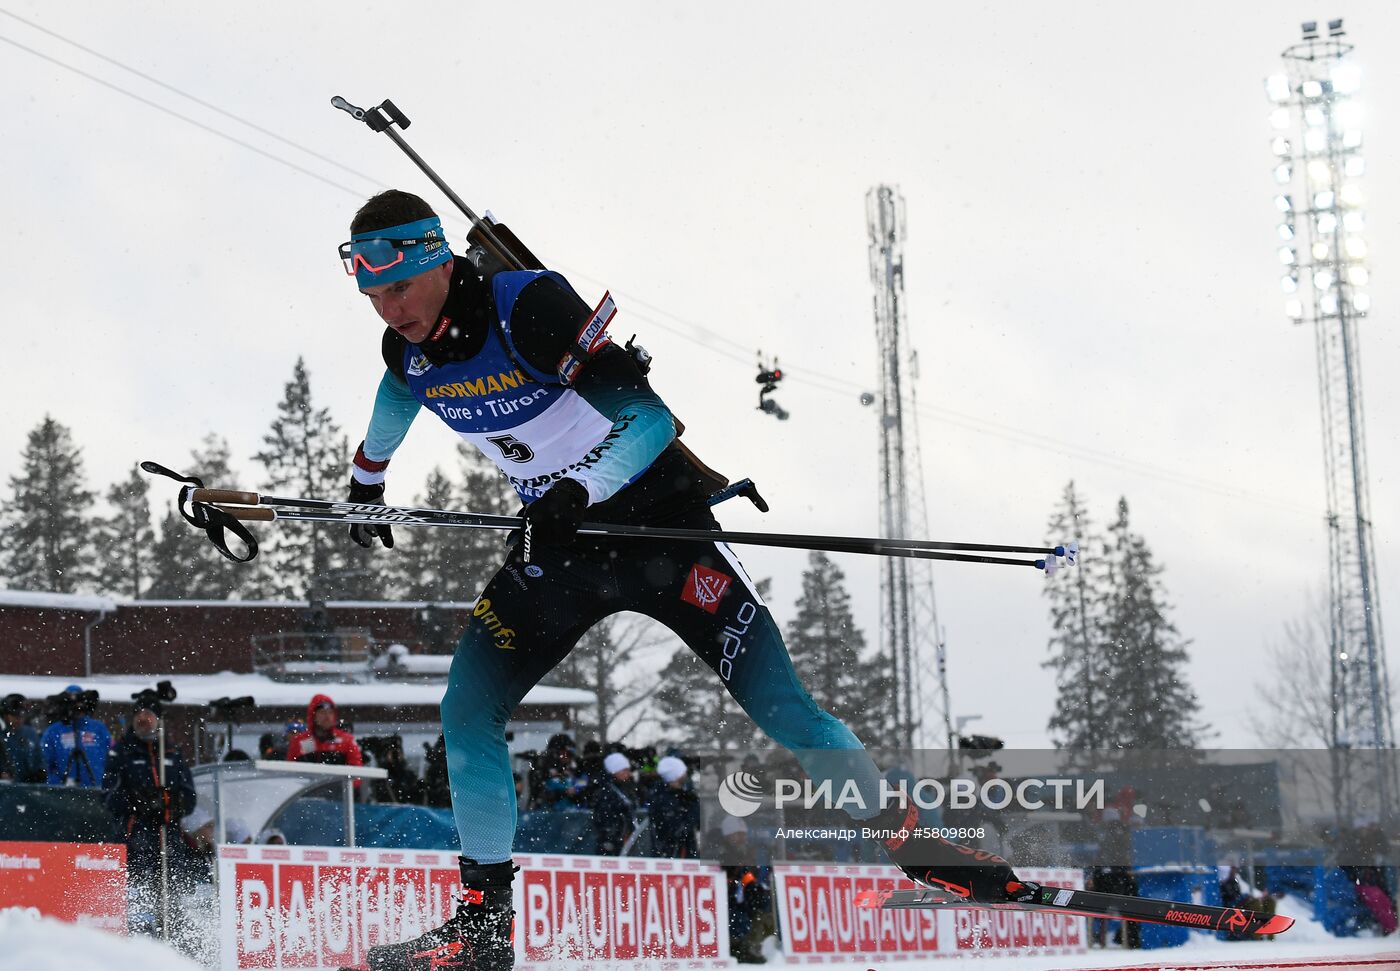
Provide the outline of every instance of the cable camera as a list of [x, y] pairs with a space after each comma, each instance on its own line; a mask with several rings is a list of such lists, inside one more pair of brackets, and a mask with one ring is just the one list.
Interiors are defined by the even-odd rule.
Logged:
[[154, 688], [147, 688], [132, 694], [132, 699], [136, 706], [150, 710], [158, 716], [162, 716], [164, 705], [175, 700], [177, 693], [170, 681], [166, 680], [158, 682]]
[[787, 420], [790, 415], [776, 401], [768, 396], [776, 390], [778, 385], [783, 380], [783, 372], [778, 366], [776, 358], [773, 359], [771, 366], [765, 365], [760, 351], [758, 365], [758, 373], [755, 380], [760, 386], [758, 409], [767, 414], [771, 414], [779, 420]]

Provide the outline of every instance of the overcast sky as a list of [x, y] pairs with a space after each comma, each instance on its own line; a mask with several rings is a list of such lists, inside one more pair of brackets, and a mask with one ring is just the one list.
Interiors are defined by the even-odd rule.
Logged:
[[[26, 433], [47, 413], [71, 427], [100, 490], [146, 457], [180, 468], [203, 434], [221, 432], [247, 471], [298, 355], [307, 359], [316, 396], [357, 442], [381, 371], [378, 323], [333, 253], [364, 196], [397, 185], [449, 206], [393, 144], [328, 106], [334, 93], [365, 106], [391, 97], [413, 120], [405, 136], [475, 209], [492, 209], [591, 300], [610, 287], [619, 302], [616, 336], [636, 335], [656, 357], [653, 384], [687, 426], [686, 441], [713, 467], [757, 481], [774, 508], [766, 517], [732, 503], [721, 518], [730, 528], [870, 534], [876, 530], [876, 424], [857, 396], [877, 383], [863, 197], [877, 183], [897, 184], [907, 201], [906, 300], [922, 363], [919, 424], [933, 538], [1036, 543], [1065, 483], [1073, 477], [1104, 524], [1121, 495], [1160, 561], [1179, 627], [1192, 641], [1191, 679], [1223, 744], [1249, 744], [1245, 708], [1260, 709], [1267, 648], [1326, 579], [1325, 511], [1313, 335], [1283, 317], [1264, 79], [1305, 20], [1344, 15], [1361, 66], [1374, 312], [1361, 328], [1372, 495], [1383, 608], [1400, 611], [1395, 488], [1400, 472], [1400, 345], [1393, 325], [1400, 302], [1400, 145], [1388, 119], [1400, 117], [1397, 6], [1371, 0], [1334, 11], [1288, 2], [1153, 4], [439, 4], [43, 4], [10, 0], [0, 12], [0, 78], [7, 93], [3, 264], [11, 370], [1, 391], [0, 476], [14, 475]], [[936, 571], [955, 714], [984, 716], [974, 727], [1020, 746], [1042, 745], [1052, 704], [1043, 580], [1030, 570], [958, 565]], [[423, 414], [390, 470], [390, 500], [410, 501], [432, 464], [450, 460], [451, 433]], [[774, 613], [790, 618], [804, 554], [745, 549], [752, 574], [774, 577]], [[756, 349], [780, 357], [786, 424], [754, 410]], [[874, 561], [842, 556], [867, 635], [879, 625]], [[444, 585], [444, 600], [475, 595]]]

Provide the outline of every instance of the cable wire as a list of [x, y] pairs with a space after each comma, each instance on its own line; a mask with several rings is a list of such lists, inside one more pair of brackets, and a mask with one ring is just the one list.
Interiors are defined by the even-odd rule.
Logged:
[[[1226, 498], [1251, 500], [1312, 517], [1315, 512], [1282, 500], [1185, 473], [933, 405], [915, 404], [916, 411], [935, 421], [1024, 446], [1063, 455], [1122, 471], [1147, 476], [1161, 482]], [[360, 197], [362, 192], [40, 51], [0, 34], [0, 40], [43, 60], [347, 194]], [[377, 185], [383, 182], [138, 69], [1, 7], [0, 12], [27, 26], [297, 150]], [[715, 330], [675, 314], [635, 296], [623, 294], [629, 302], [653, 313], [629, 311], [630, 315], [726, 359], [747, 365], [753, 361], [746, 347]], [[850, 380], [802, 366], [799, 362], [795, 371], [791, 363], [785, 365], [785, 378], [829, 394], [857, 394], [868, 389]], [[565, 267], [571, 277], [601, 283], [586, 273]], [[681, 326], [671, 325], [657, 318], [659, 314], [671, 318]], [[464, 222], [456, 227], [463, 236], [466, 231]]]

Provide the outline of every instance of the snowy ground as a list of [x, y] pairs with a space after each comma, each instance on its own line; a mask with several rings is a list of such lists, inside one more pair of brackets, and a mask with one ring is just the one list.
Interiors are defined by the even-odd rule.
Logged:
[[[1158, 968], [1187, 969], [1203, 965], [1238, 964], [1254, 969], [1278, 967], [1299, 971], [1299, 963], [1312, 959], [1329, 971], [1347, 971], [1349, 962], [1368, 956], [1376, 959], [1364, 971], [1400, 971], [1400, 941], [1377, 939], [1338, 940], [1330, 937], [1318, 924], [1301, 919], [1291, 931], [1271, 942], [1227, 943], [1202, 935], [1183, 948], [1155, 951], [1096, 951], [1081, 957], [1018, 956], [946, 958], [923, 962], [901, 961], [894, 965], [904, 971], [945, 968], [951, 964], [1007, 971], [1050, 971], [1054, 969]], [[0, 911], [0, 971], [112, 971], [117, 968], [144, 971], [204, 971], [202, 966], [151, 939], [116, 937], [94, 929], [34, 917], [22, 910]], [[864, 962], [847, 966], [819, 965], [832, 971], [866, 971], [872, 964]], [[796, 968], [804, 966], [777, 963], [770, 966]]]

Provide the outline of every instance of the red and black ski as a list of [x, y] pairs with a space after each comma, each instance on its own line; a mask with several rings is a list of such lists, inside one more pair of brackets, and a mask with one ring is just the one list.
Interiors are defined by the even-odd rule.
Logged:
[[932, 889], [864, 891], [857, 895], [855, 902], [858, 907], [875, 909], [967, 908], [1056, 912], [1098, 918], [1123, 920], [1228, 932], [1241, 937], [1272, 935], [1284, 932], [1294, 923], [1294, 919], [1283, 915], [1270, 915], [1240, 908], [1222, 907], [1041, 885], [1033, 901], [998, 904], [978, 904]]

